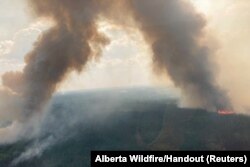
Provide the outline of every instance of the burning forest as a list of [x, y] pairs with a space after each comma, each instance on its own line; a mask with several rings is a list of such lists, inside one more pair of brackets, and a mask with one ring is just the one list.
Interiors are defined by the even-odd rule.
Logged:
[[[206, 29], [208, 26], [208, 20], [206, 16], [198, 11], [190, 1], [186, 0], [73, 0], [26, 0], [27, 7], [32, 18], [49, 20], [52, 24], [49, 28], [41, 32], [41, 33], [34, 43], [31, 49], [24, 57], [24, 65], [22, 69], [18, 71], [12, 70], [6, 71], [1, 75], [2, 83], [0, 91], [0, 97], [3, 101], [0, 105], [0, 110], [9, 122], [8, 125], [0, 129], [0, 136], [5, 136], [0, 139], [0, 143], [6, 144], [33, 138], [41, 133], [40, 126], [43, 122], [60, 85], [73, 73], [85, 73], [87, 67], [90, 62], [97, 62], [102, 57], [105, 51], [112, 43], [112, 39], [105, 33], [99, 30], [99, 23], [103, 21], [108, 24], [118, 27], [126, 31], [127, 35], [132, 35], [137, 31], [142, 37], [149, 50], [151, 62], [149, 66], [156, 78], [165, 77], [167, 76], [175, 89], [179, 91], [178, 102], [179, 107], [199, 109], [214, 112], [213, 114], [232, 116], [236, 115], [235, 109], [235, 105], [226, 89], [218, 83], [218, 73], [217, 68], [218, 64], [214, 61], [217, 50], [211, 46], [211, 42], [206, 39], [208, 35]], [[139, 57], [136, 62], [142, 62], [144, 57]], [[104, 110], [109, 107], [106, 106], [98, 110]], [[120, 76], [126, 75], [121, 73]], [[130, 30], [126, 30], [129, 26]]]

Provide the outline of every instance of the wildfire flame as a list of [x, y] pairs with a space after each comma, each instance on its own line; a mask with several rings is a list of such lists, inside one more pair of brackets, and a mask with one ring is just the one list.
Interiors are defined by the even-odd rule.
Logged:
[[218, 110], [218, 114], [221, 115], [231, 115], [235, 114], [233, 111], [221, 109], [222, 110]]

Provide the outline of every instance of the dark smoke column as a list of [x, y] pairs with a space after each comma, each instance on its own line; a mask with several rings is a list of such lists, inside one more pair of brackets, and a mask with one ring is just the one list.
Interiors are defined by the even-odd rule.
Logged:
[[88, 60], [97, 55], [94, 53], [99, 53], [103, 46], [107, 44], [108, 40], [103, 35], [98, 33], [96, 25], [96, 21], [99, 11], [98, 5], [92, 0], [29, 0], [30, 6], [38, 17], [47, 17], [54, 20], [55, 24], [53, 27], [43, 34], [41, 39], [36, 42], [34, 48], [25, 58], [27, 64], [23, 73], [23, 82], [24, 88], [22, 94], [25, 100], [24, 107], [24, 119], [26, 119], [34, 113], [41, 111], [43, 107], [52, 95], [59, 83], [63, 80], [67, 73], [73, 70], [81, 71]]
[[199, 41], [203, 34], [203, 29], [206, 23], [204, 19], [198, 14], [190, 4], [181, 0], [131, 0], [129, 6], [138, 25], [148, 43], [152, 46], [154, 65], [159, 72], [159, 70], [168, 72], [175, 85], [181, 89], [189, 103], [195, 106], [206, 108], [212, 110], [216, 110], [222, 108], [230, 108], [231, 104], [224, 92], [215, 84], [215, 78], [213, 72], [213, 65], [209, 60], [212, 53], [208, 47], [202, 45]]

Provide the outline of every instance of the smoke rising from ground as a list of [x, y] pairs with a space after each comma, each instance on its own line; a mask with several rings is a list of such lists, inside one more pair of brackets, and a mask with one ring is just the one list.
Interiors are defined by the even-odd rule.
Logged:
[[[41, 39], [36, 42], [33, 50], [25, 58], [26, 64], [27, 64], [22, 73], [6, 73], [3, 78], [3, 83], [14, 91], [21, 94], [25, 101], [23, 111], [24, 109], [24, 120], [35, 112], [39, 112], [46, 103], [56, 89], [57, 85], [63, 80], [67, 73], [73, 70], [81, 71], [88, 60], [100, 53], [100, 51], [104, 45], [108, 44], [108, 39], [97, 31], [96, 22], [98, 11], [98, 6], [92, 1], [75, 1], [74, 3], [70, 1], [43, 1], [41, 2], [30, 0], [30, 3], [32, 8], [38, 16], [42, 16], [52, 18], [56, 25], [42, 35]], [[19, 81], [23, 79], [22, 88], [18, 85], [18, 88], [13, 87], [13, 80]]]
[[33, 0], [28, 0], [31, 8], [37, 17], [45, 17], [53, 20], [55, 24], [52, 28], [46, 31], [36, 42], [33, 49], [25, 58], [26, 65], [23, 72], [10, 72], [5, 74], [2, 79], [4, 86], [10, 89], [17, 94], [23, 99], [22, 112], [21, 116], [17, 121], [25, 122], [36, 113], [42, 111], [44, 107], [51, 97], [62, 80], [66, 77], [68, 73], [74, 70], [79, 72], [83, 70], [84, 66], [91, 58], [97, 58], [101, 53], [102, 48], [110, 42], [105, 35], [98, 32], [97, 25], [98, 19], [104, 17], [120, 24], [122, 19], [129, 20], [134, 20], [133, 25], [137, 27], [143, 34], [147, 43], [151, 46], [153, 53], [154, 66], [161, 71], [168, 72], [175, 85], [180, 88], [190, 104], [196, 107], [201, 107], [213, 110], [220, 108], [230, 107], [230, 103], [223, 91], [215, 85], [215, 77], [213, 73], [213, 66], [209, 59], [212, 52], [209, 48], [202, 44], [200, 40], [203, 36], [203, 29], [205, 26], [205, 20], [198, 14], [194, 10], [191, 5], [181, 0], [123, 0], [119, 1], [111, 0], [102, 1], [94, 0], [45, 0], [41, 1]]
[[205, 35], [203, 31], [206, 24], [205, 20], [194, 9], [191, 5], [182, 1], [171, 0], [167, 1], [163, 0], [152, 1], [148, 0], [144, 0], [142, 4], [141, 0], [131, 1], [131, 9], [137, 22], [139, 27], [148, 43], [152, 46], [154, 65], [157, 70], [168, 72], [175, 85], [180, 88], [186, 97], [187, 102], [196, 107], [203, 107], [212, 110], [216, 110], [222, 108], [227, 108], [231, 106], [229, 100], [225, 94], [216, 84], [215, 77], [213, 71], [214, 65], [210, 62], [210, 58], [213, 54], [211, 49], [207, 46], [201, 43], [201, 40]]

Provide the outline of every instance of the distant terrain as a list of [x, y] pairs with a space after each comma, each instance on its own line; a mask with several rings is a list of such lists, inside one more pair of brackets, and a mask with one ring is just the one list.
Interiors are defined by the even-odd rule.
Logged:
[[132, 88], [128, 89], [121, 89], [101, 90], [60, 94], [56, 95], [52, 101], [42, 125], [40, 134], [37, 138], [27, 141], [23, 141], [13, 144], [0, 146], [0, 167], [6, 167], [10, 166], [25, 167], [85, 167], [89, 166], [90, 151], [93, 150], [250, 150], [250, 117], [242, 115], [220, 115], [200, 109], [187, 109], [177, 107], [178, 103], [178, 97], [169, 90], [161, 88]]

